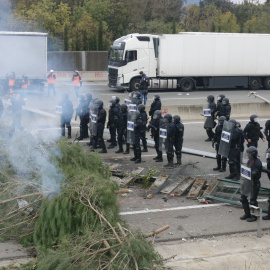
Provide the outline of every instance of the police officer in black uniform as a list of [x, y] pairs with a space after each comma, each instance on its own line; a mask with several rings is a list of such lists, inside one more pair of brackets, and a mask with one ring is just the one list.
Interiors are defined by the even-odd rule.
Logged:
[[134, 158], [130, 159], [130, 161], [135, 161], [135, 163], [141, 163], [141, 153], [140, 142], [143, 125], [143, 121], [142, 121], [140, 112], [138, 111], [135, 112], [136, 116], [136, 119], [134, 125], [134, 136], [135, 138], [133, 147], [134, 153]]
[[11, 127], [11, 131], [10, 135], [12, 135], [12, 134], [16, 129], [17, 128], [21, 131], [23, 131], [23, 128], [21, 124], [22, 112], [22, 106], [25, 105], [25, 102], [20, 94], [15, 94], [17, 95], [12, 96], [11, 100], [11, 104], [10, 108], [12, 116], [12, 120], [13, 120]]
[[205, 122], [204, 127], [206, 130], [206, 134], [207, 132], [208, 138], [204, 141], [212, 141], [214, 134], [213, 130], [211, 129], [215, 127], [214, 115], [216, 110], [216, 105], [214, 101], [214, 97], [213, 95], [209, 95], [208, 97], [207, 95], [208, 108], [211, 112], [211, 117], [207, 117], [206, 121]]
[[259, 118], [256, 114], [250, 116], [250, 121], [243, 130], [245, 138], [247, 141], [247, 147], [254, 146], [257, 148], [258, 146], [258, 141], [260, 137], [265, 143], [265, 139], [262, 132], [261, 131], [262, 127], [260, 127], [259, 122]]
[[160, 96], [156, 94], [155, 96], [154, 94], [154, 99], [150, 107], [149, 114], [150, 117], [151, 115], [151, 121], [153, 118], [154, 112], [157, 110], [161, 110], [161, 106], [162, 106], [160, 99]]
[[173, 115], [173, 123], [175, 124], [175, 128], [174, 143], [173, 143], [175, 148], [175, 152], [177, 160], [176, 164], [174, 165], [180, 165], [182, 164], [181, 160], [182, 156], [182, 150], [184, 131], [184, 126], [181, 122], [181, 119], [179, 115], [175, 115], [174, 117]]
[[151, 136], [154, 140], [155, 144], [155, 148], [157, 155], [153, 160], [154, 160], [157, 162], [162, 162], [163, 160], [162, 153], [163, 152], [159, 150], [159, 137], [160, 121], [161, 117], [162, 119], [162, 114], [160, 110], [156, 110], [154, 113], [153, 118], [150, 122], [147, 128], [147, 131], [150, 131], [151, 129]]
[[[269, 195], [268, 202], [269, 206], [268, 204], [268, 210], [267, 215], [262, 217], [263, 220], [270, 220], [270, 193]], [[267, 165], [267, 169], [270, 170], [270, 150], [269, 148], [266, 152], [266, 159]], [[268, 177], [269, 181], [270, 179], [270, 173], [267, 173]]]
[[239, 170], [238, 172], [238, 167], [241, 162], [240, 161], [241, 143], [243, 139], [243, 135], [240, 129], [236, 127], [236, 121], [235, 119], [231, 119], [228, 121], [232, 123], [235, 125], [232, 131], [231, 139], [230, 148], [228, 159], [228, 160], [230, 175], [224, 178], [227, 179], [236, 180], [236, 181], [240, 179]]
[[76, 121], [78, 115], [80, 119], [80, 136], [75, 139], [79, 140], [83, 140], [84, 138], [88, 138], [88, 128], [87, 124], [89, 123], [89, 113], [88, 102], [85, 97], [84, 95], [80, 95], [80, 99], [78, 107], [76, 109], [76, 113], [75, 119]]
[[225, 116], [221, 116], [219, 119], [219, 121], [217, 127], [216, 126], [215, 131], [212, 143], [212, 147], [215, 147], [216, 153], [217, 167], [213, 168], [214, 171], [218, 170], [220, 172], [225, 172], [226, 170], [227, 157], [222, 157], [219, 153], [218, 155], [219, 146], [221, 138], [223, 126], [223, 124], [226, 119], [226, 117]]
[[72, 118], [73, 112], [73, 106], [72, 102], [68, 99], [68, 94], [63, 94], [62, 99], [58, 104], [62, 108], [61, 119], [61, 125], [60, 123], [61, 130], [61, 134], [64, 138], [65, 136], [65, 127], [67, 127], [68, 131], [68, 139], [72, 138], [71, 137], [71, 127], [70, 123]]
[[131, 99], [131, 104], [134, 104], [138, 106], [138, 105], [143, 103], [142, 102], [141, 96], [139, 91], [132, 91], [129, 95], [130, 101]]
[[216, 115], [219, 117], [223, 116], [226, 117], [227, 122], [230, 118], [231, 110], [231, 106], [229, 102], [229, 99], [225, 97], [222, 99], [222, 103]]
[[118, 108], [120, 112], [120, 98], [117, 96], [113, 96], [112, 99], [114, 99], [116, 103], [116, 105], [114, 106], [118, 107]]
[[265, 133], [266, 139], [268, 142], [268, 148], [270, 148], [270, 120], [267, 120], [265, 124], [264, 135]]
[[147, 145], [146, 133], [146, 129], [148, 118], [147, 113], [145, 111], [145, 106], [143, 104], [139, 104], [137, 108], [141, 115], [141, 117], [143, 124], [141, 138], [143, 146], [143, 148], [142, 152], [148, 152]]
[[119, 111], [118, 106], [117, 108], [115, 100], [110, 100], [109, 102], [110, 106], [109, 113], [109, 117], [107, 125], [107, 127], [109, 130], [111, 138], [110, 139], [111, 144], [107, 147], [110, 148], [115, 148], [113, 147], [117, 146], [116, 137], [116, 130], [118, 125]]
[[119, 147], [119, 151], [118, 149], [115, 153], [123, 153], [123, 137], [127, 138], [125, 137], [127, 137], [126, 131], [127, 133], [127, 116], [128, 118], [127, 105], [125, 104], [121, 104], [120, 106], [120, 110], [117, 127], [117, 132], [118, 136], [117, 139]]
[[253, 146], [250, 146], [246, 151], [248, 155], [248, 158], [247, 167], [251, 169], [251, 180], [245, 180], [241, 188], [241, 197], [240, 201], [244, 210], [245, 214], [239, 219], [243, 220], [247, 220], [248, 222], [252, 222], [257, 220], [257, 216], [251, 215], [250, 210], [248, 199], [247, 199], [249, 194], [246, 193], [250, 193], [250, 205], [258, 206], [257, 198], [261, 184], [260, 181], [262, 171], [263, 172], [269, 173], [270, 171], [269, 171], [262, 166], [262, 163], [258, 157], [257, 158], [258, 153], [257, 148]]
[[224, 97], [225, 99], [225, 95], [224, 94], [220, 94], [217, 96], [216, 111], [218, 113], [222, 105], [222, 101]]
[[240, 131], [242, 133], [240, 145], [240, 162], [238, 166], [237, 167], [238, 171], [238, 175], [241, 175], [241, 166], [243, 158], [244, 150], [245, 136], [243, 130], [242, 130], [240, 122], [236, 121], [236, 125], [235, 125]]
[[99, 100], [101, 99], [96, 99], [94, 103], [94, 105], [97, 109], [97, 118], [96, 122], [97, 126], [97, 135], [93, 137], [92, 147], [91, 150], [93, 150], [93, 151], [97, 149], [97, 144], [101, 145], [102, 150], [98, 152], [100, 153], [107, 153], [107, 150], [104, 142], [103, 135], [106, 120], [106, 116], [107, 114], [103, 107], [103, 101]]
[[165, 145], [167, 157], [167, 159], [168, 163], [163, 167], [174, 167], [173, 161], [174, 155], [173, 145], [175, 137], [175, 132], [176, 128], [175, 125], [172, 120], [172, 115], [170, 114], [166, 114], [164, 117], [168, 123], [167, 128], [167, 137], [165, 141]]

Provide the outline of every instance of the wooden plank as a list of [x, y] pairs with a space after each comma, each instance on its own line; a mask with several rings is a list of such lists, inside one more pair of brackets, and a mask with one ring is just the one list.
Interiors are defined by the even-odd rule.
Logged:
[[151, 187], [150, 189], [160, 186], [168, 179], [169, 175], [159, 175], [151, 186]]
[[[214, 196], [215, 192], [216, 194], [217, 186], [215, 186], [217, 183], [218, 182], [216, 178], [212, 178], [212, 179], [209, 184], [205, 191], [204, 191], [203, 195], [209, 195]], [[213, 191], [214, 186], [215, 188]], [[211, 191], [211, 195], [210, 193]]]
[[179, 180], [176, 181], [172, 183], [168, 186], [165, 187], [165, 188], [160, 191], [160, 192], [164, 194], [168, 194], [172, 193], [172, 192], [179, 184]]
[[141, 167], [137, 167], [139, 168], [134, 169], [130, 172], [128, 176], [127, 176], [122, 179], [121, 180], [120, 187], [124, 187], [128, 185], [131, 182], [136, 179], [136, 177], [145, 169]]
[[188, 177], [184, 179], [176, 188], [173, 193], [174, 193], [175, 196], [182, 196], [186, 191], [188, 189], [192, 186], [195, 180], [195, 178], [189, 177]]
[[192, 198], [196, 199], [199, 195], [202, 189], [206, 183], [207, 182], [206, 179], [202, 178], [197, 178], [191, 188], [187, 196], [185, 197], [188, 198], [192, 199]]

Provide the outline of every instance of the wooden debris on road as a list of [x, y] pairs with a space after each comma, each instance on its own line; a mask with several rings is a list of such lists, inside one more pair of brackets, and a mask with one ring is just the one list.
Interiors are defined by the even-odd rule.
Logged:
[[158, 234], [164, 231], [165, 230], [166, 230], [171, 227], [168, 225], [167, 225], [163, 226], [163, 227], [151, 232], [146, 235], [145, 234], [145, 238], [147, 238]]
[[124, 177], [121, 181], [120, 187], [124, 187], [126, 186], [137, 178], [140, 173], [145, 169], [141, 167], [137, 167], [139, 168], [134, 169], [130, 172], [128, 176]]
[[195, 198], [199, 197], [201, 191], [205, 185], [207, 181], [205, 180], [207, 179], [201, 178], [197, 178], [191, 188], [187, 196], [185, 197], [191, 199], [197, 199]]
[[191, 177], [186, 177], [175, 189], [173, 192], [174, 195], [176, 196], [180, 196], [184, 195], [185, 192], [192, 186], [195, 181], [195, 179]]
[[[203, 194], [203, 196], [206, 195], [210, 195], [210, 191], [211, 192], [211, 196], [214, 196], [215, 192], [216, 194], [217, 188], [217, 180], [215, 176], [210, 182], [208, 186], [205, 190]], [[216, 185], [216, 187], [214, 186]], [[215, 190], [214, 188], [215, 187]]]
[[160, 186], [169, 178], [169, 175], [159, 175], [151, 186], [150, 189]]
[[126, 189], [123, 189], [119, 190], [115, 190], [114, 193], [117, 194], [130, 193], [132, 192], [132, 190]]

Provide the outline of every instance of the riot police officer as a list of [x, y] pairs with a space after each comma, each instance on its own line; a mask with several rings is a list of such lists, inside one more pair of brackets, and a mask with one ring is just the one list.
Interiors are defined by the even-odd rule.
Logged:
[[96, 123], [95, 123], [97, 131], [95, 135], [93, 135], [93, 139], [91, 151], [92, 149], [93, 151], [97, 149], [97, 144], [101, 145], [102, 150], [98, 152], [101, 153], [107, 153], [107, 150], [104, 142], [103, 135], [106, 119], [106, 114], [107, 114], [103, 107], [103, 103], [100, 99], [96, 99], [93, 105], [95, 109], [96, 115]]
[[210, 109], [210, 115], [206, 117], [206, 119], [204, 125], [205, 130], [206, 128], [206, 132], [208, 136], [208, 138], [204, 141], [212, 141], [214, 134], [215, 133], [211, 130], [215, 127], [216, 124], [214, 120], [214, 116], [216, 109], [216, 105], [214, 101], [214, 97], [213, 95], [209, 95], [208, 97], [207, 95], [207, 101], [208, 105], [207, 108]]
[[116, 103], [115, 106], [118, 107], [120, 113], [120, 98], [117, 96], [112, 96], [112, 99], [114, 99]]
[[217, 99], [216, 108], [215, 112], [218, 113], [222, 104], [222, 101], [225, 96], [224, 94], [219, 94], [218, 96], [217, 94]]
[[143, 122], [141, 138], [143, 146], [143, 148], [142, 152], [148, 152], [147, 146], [146, 133], [146, 129], [148, 118], [147, 113], [145, 111], [145, 106], [143, 104], [139, 104], [137, 108], [141, 115], [142, 122]]
[[60, 107], [61, 105], [61, 125], [60, 123], [61, 130], [61, 134], [64, 138], [65, 136], [65, 127], [67, 127], [68, 131], [68, 139], [72, 138], [71, 137], [71, 127], [70, 123], [72, 118], [73, 112], [73, 106], [72, 102], [68, 99], [68, 94], [63, 94], [62, 99], [58, 104]]
[[181, 122], [181, 119], [179, 115], [175, 115], [174, 117], [173, 115], [173, 123], [175, 124], [175, 128], [174, 143], [173, 143], [175, 148], [175, 152], [177, 160], [176, 164], [174, 165], [180, 165], [182, 164], [181, 160], [182, 156], [182, 150], [184, 131], [184, 126]]
[[130, 101], [131, 99], [131, 104], [134, 104], [138, 106], [140, 104], [142, 104], [141, 96], [139, 91], [132, 91], [129, 95]]
[[257, 198], [261, 184], [260, 181], [262, 171], [263, 172], [269, 173], [270, 171], [269, 171], [262, 166], [262, 163], [258, 157], [257, 158], [258, 153], [257, 148], [253, 146], [250, 146], [246, 151], [247, 155], [248, 153], [248, 158], [247, 167], [251, 169], [251, 173], [250, 178], [249, 180], [244, 180], [241, 186], [241, 197], [240, 201], [244, 210], [245, 214], [239, 219], [243, 220], [247, 220], [248, 222], [252, 222], [257, 220], [257, 216], [251, 215], [250, 210], [249, 203], [247, 198], [250, 196], [250, 204], [256, 206], [258, 206]]
[[119, 150], [114, 153], [122, 153], [123, 151], [123, 137], [127, 138], [126, 137], [127, 127], [127, 118], [128, 114], [127, 109], [127, 105], [125, 104], [121, 104], [120, 107], [120, 112], [118, 120], [117, 128], [117, 132], [118, 136], [117, 139], [119, 147]]
[[259, 124], [259, 117], [256, 115], [254, 114], [250, 116], [250, 121], [243, 130], [245, 138], [247, 141], [247, 147], [254, 146], [257, 148], [258, 146], [258, 141], [260, 137], [265, 143], [265, 139], [261, 130], [262, 129]]
[[[268, 202], [269, 206], [268, 204], [268, 210], [267, 215], [262, 217], [263, 220], [270, 220], [270, 193], [269, 195]], [[270, 150], [269, 148], [266, 152], [266, 159], [267, 165], [267, 169], [270, 170]], [[268, 177], [269, 181], [270, 179], [270, 173], [267, 173]]]
[[161, 105], [160, 96], [156, 94], [155, 96], [154, 94], [154, 98], [152, 103], [150, 107], [149, 116], [151, 116], [151, 121], [153, 118], [154, 112], [157, 110], [161, 110]]
[[222, 157], [219, 153], [218, 155], [219, 146], [221, 138], [223, 126], [223, 124], [226, 119], [226, 117], [225, 116], [221, 116], [218, 121], [219, 121], [217, 126], [215, 129], [214, 138], [213, 136], [212, 146], [215, 147], [216, 153], [217, 167], [213, 168], [214, 171], [218, 170], [220, 172], [225, 172], [226, 170], [227, 157]]
[[241, 126], [240, 122], [237, 122], [237, 120], [235, 126], [239, 129], [242, 134], [241, 138], [240, 147], [240, 162], [237, 167], [238, 171], [238, 174], [241, 175], [241, 165], [243, 160], [244, 146], [245, 140], [245, 136], [242, 129], [241, 130]]
[[110, 135], [111, 137], [109, 141], [112, 143], [107, 147], [110, 148], [115, 148], [113, 147], [117, 146], [116, 137], [116, 131], [118, 123], [119, 111], [118, 107], [116, 105], [116, 101], [114, 100], [110, 100], [109, 103], [110, 107], [109, 112], [109, 117], [107, 125], [108, 130], [109, 128]]
[[138, 111], [136, 111], [135, 114], [134, 131], [134, 138], [135, 138], [133, 147], [134, 153], [134, 158], [130, 159], [130, 161], [135, 161], [135, 163], [141, 163], [141, 153], [140, 142], [143, 125], [143, 121], [142, 121], [140, 112]]
[[266, 139], [268, 142], [268, 150], [270, 147], [270, 120], [267, 120], [265, 124], [264, 135], [265, 133]]
[[160, 110], [156, 110], [154, 113], [153, 118], [150, 122], [147, 128], [147, 132], [151, 130], [151, 137], [153, 137], [155, 144], [155, 148], [157, 155], [153, 160], [154, 160], [157, 162], [163, 162], [162, 151], [160, 148], [160, 138], [159, 134], [160, 128], [160, 119], [164, 119], [162, 118], [162, 114]]
[[176, 128], [174, 123], [172, 121], [172, 115], [170, 114], [166, 114], [164, 117], [164, 118], [167, 122], [167, 137], [165, 141], [165, 145], [167, 157], [167, 159], [168, 163], [163, 167], [174, 167], [173, 161], [174, 155], [173, 145], [174, 141], [175, 132]]
[[225, 97], [222, 100], [221, 106], [220, 107], [216, 115], [219, 117], [223, 116], [226, 117], [227, 122], [230, 118], [231, 110], [231, 106], [229, 102], [229, 99]]
[[240, 179], [240, 176], [238, 171], [238, 167], [241, 162], [240, 161], [241, 143], [243, 139], [243, 135], [240, 129], [236, 127], [236, 121], [235, 119], [231, 119], [228, 121], [234, 124], [231, 137], [230, 149], [228, 157], [229, 162], [228, 160], [230, 175], [226, 177], [225, 178], [225, 179], [238, 180]]
[[76, 113], [75, 119], [76, 121], [78, 115], [80, 119], [80, 133], [79, 137], [75, 138], [78, 140], [83, 140], [84, 138], [88, 138], [88, 128], [87, 124], [89, 123], [89, 112], [88, 103], [84, 95], [82, 95], [78, 98], [80, 98], [78, 107], [76, 109]]

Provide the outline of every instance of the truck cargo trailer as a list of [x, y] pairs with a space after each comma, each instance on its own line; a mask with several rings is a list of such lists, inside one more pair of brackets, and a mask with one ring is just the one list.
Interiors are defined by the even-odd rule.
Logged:
[[257, 90], [261, 88], [270, 89], [270, 34], [218, 33], [188, 32], [182, 32], [178, 34], [163, 35], [141, 34], [130, 34], [115, 40], [110, 48], [108, 55], [109, 60], [108, 67], [109, 86], [115, 88], [122, 89], [137, 90], [139, 85], [138, 81], [140, 77], [138, 72], [143, 71], [151, 79], [150, 88], [155, 89], [178, 89], [185, 92], [200, 88], [206, 89], [211, 88], [242, 88], [247, 87], [252, 90]]
[[7, 76], [14, 72], [16, 77], [16, 82], [15, 89], [21, 87], [22, 75], [26, 75], [30, 81], [30, 85], [32, 84], [42, 85], [42, 83], [48, 79], [46, 78], [47, 72], [47, 33], [25, 32], [6, 32], [0, 31], [0, 89], [2, 93], [5, 92], [8, 84]]

